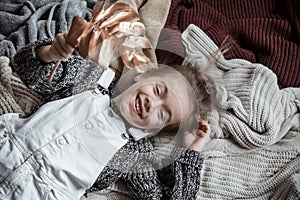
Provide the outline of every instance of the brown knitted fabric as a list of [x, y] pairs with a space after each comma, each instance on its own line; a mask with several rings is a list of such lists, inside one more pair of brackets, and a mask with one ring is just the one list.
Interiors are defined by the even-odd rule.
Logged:
[[8, 90], [1, 84], [0, 85], [0, 97], [1, 95], [0, 102], [0, 115], [7, 113], [23, 113], [22, 109], [20, 107], [14, 99]]
[[12, 69], [9, 65], [9, 58], [2, 56], [0, 59], [0, 115], [7, 113], [15, 113], [28, 114], [34, 106], [38, 105], [42, 100], [42, 96], [28, 89], [23, 83], [16, 75], [12, 73]]
[[[300, 61], [299, 57], [300, 53], [299, 42], [300, 28], [299, 13], [300, 5], [299, 1], [289, 0], [285, 1], [267, 0], [246, 0], [242, 1], [230, 0], [217, 1], [213, 0], [172, 0], [172, 2], [165, 28], [176, 29], [182, 33], [188, 25], [192, 23], [198, 26], [219, 46], [228, 35], [227, 41], [231, 46], [229, 51], [225, 54], [226, 59], [235, 58], [243, 58], [253, 62], [261, 63], [268, 67], [275, 72], [278, 77], [280, 87], [286, 87], [291, 86], [296, 87], [300, 87]], [[176, 41], [180, 44], [180, 39]], [[171, 40], [175, 38], [167, 38]], [[180, 46], [176, 48], [184, 48]], [[174, 41], [169, 43], [175, 43]]]

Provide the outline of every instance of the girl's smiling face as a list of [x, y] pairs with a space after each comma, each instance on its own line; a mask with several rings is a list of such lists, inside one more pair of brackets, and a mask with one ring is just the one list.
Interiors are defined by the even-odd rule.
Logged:
[[145, 74], [141, 74], [135, 77], [136, 82], [114, 99], [120, 110], [124, 118], [133, 126], [144, 130], [146, 129], [152, 131], [158, 131], [167, 126], [177, 124], [189, 117], [193, 109], [193, 94], [191, 88], [183, 76], [175, 71], [173, 73], [165, 72], [155, 76], [151, 76], [146, 73]]

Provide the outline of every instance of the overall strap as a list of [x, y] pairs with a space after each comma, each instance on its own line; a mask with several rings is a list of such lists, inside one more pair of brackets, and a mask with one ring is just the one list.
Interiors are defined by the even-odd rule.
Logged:
[[105, 70], [104, 70], [101, 76], [97, 82], [97, 87], [94, 92], [97, 94], [102, 93], [104, 95], [110, 95], [109, 90], [110, 89], [108, 89], [113, 80], [115, 76], [115, 72], [109, 68]]

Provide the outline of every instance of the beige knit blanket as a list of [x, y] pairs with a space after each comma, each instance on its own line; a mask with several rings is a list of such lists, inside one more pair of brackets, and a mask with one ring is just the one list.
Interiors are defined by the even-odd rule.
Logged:
[[[206, 158], [202, 169], [200, 190], [197, 199], [237, 199], [300, 199], [300, 88], [293, 88], [279, 89], [277, 85], [277, 79], [274, 73], [266, 67], [260, 64], [251, 63], [245, 60], [239, 59], [226, 60], [221, 56], [216, 66], [208, 71], [209, 77], [216, 83], [210, 86], [215, 106], [208, 119], [212, 129], [212, 138], [204, 151]], [[204, 32], [194, 25], [190, 25], [182, 35], [183, 40], [186, 50], [186, 62], [190, 62], [201, 70], [210, 62], [210, 58], [216, 54], [218, 48], [214, 43]]]
[[19, 78], [16, 74], [12, 73], [12, 69], [9, 65], [10, 61], [8, 57], [2, 56], [0, 58], [0, 115], [7, 113], [14, 113], [27, 114], [30, 112], [31, 108], [39, 104], [42, 100], [42, 96], [28, 89]]

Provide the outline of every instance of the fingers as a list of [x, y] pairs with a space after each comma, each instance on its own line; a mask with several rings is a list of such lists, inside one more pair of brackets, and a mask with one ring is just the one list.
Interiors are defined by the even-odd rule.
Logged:
[[67, 38], [68, 34], [68, 32], [63, 32], [62, 35], [65, 39]]
[[200, 130], [206, 133], [210, 133], [211, 130], [209, 124], [205, 121], [203, 119], [199, 119], [198, 126], [198, 130]]
[[184, 136], [183, 134], [183, 139], [182, 143], [184, 147], [189, 149], [197, 151], [201, 151], [204, 147], [208, 141], [210, 137], [211, 130], [209, 124], [205, 121], [201, 119], [198, 119], [198, 129], [194, 129], [193, 131], [189, 132], [185, 132]]
[[56, 35], [55, 39], [53, 41], [49, 51], [49, 57], [53, 60], [59, 60], [66, 61], [72, 53], [74, 50], [74, 49], [71, 45], [66, 42], [67, 32], [63, 33], [61, 33]]

